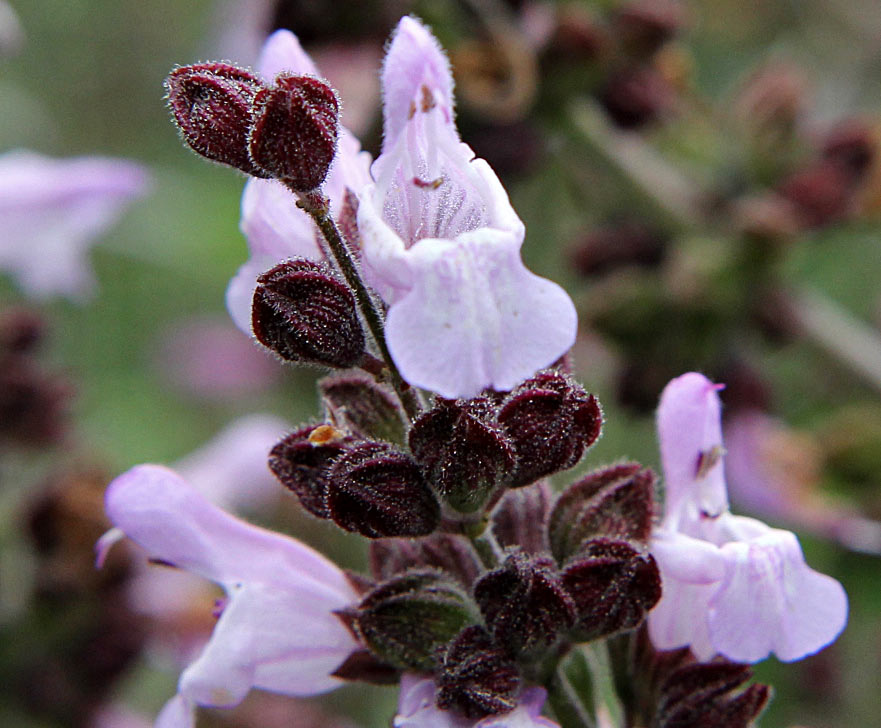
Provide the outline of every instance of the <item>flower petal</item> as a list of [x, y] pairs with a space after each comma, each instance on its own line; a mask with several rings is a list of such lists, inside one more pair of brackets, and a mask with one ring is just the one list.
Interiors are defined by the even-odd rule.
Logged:
[[[723, 545], [722, 550], [729, 562], [729, 576], [710, 601], [709, 624], [712, 641], [720, 653], [733, 660], [750, 663], [764, 660], [772, 651], [783, 661], [798, 660], [821, 649], [833, 641], [843, 629], [847, 619], [847, 600], [843, 588], [836, 580], [816, 572], [807, 566], [797, 540], [791, 532], [766, 527], [765, 535], [746, 541], [733, 541]], [[732, 515], [731, 520], [742, 520]]]
[[279, 74], [285, 72], [302, 75], [310, 75], [317, 76], [318, 72], [312, 60], [303, 49], [296, 35], [288, 30], [281, 29], [274, 32], [265, 42], [261, 51], [257, 66], [259, 72], [268, 81], [272, 81]]
[[432, 34], [418, 19], [409, 16], [401, 19], [391, 41], [384, 63], [381, 77], [383, 94], [384, 126], [383, 152], [395, 144], [401, 132], [412, 115], [412, 110], [421, 106], [425, 93], [440, 110], [446, 123], [453, 125], [453, 81], [448, 59]]
[[260, 255], [253, 257], [247, 262], [241, 266], [235, 276], [230, 280], [226, 292], [226, 306], [232, 320], [236, 327], [248, 336], [253, 336], [252, 327], [252, 309], [254, 293], [257, 285], [257, 278], [279, 262], [269, 256]]
[[573, 302], [559, 285], [528, 272], [519, 257], [519, 240], [509, 233], [486, 228], [462, 235], [455, 240], [424, 239], [408, 253], [408, 264], [414, 280], [410, 291], [389, 309], [386, 330], [390, 351], [405, 380], [449, 398], [474, 396], [486, 386], [507, 391], [537, 370], [552, 363], [573, 345], [577, 323]]
[[147, 550], [151, 557], [198, 574], [231, 589], [237, 584], [248, 581], [285, 586], [307, 580], [312, 582], [316, 590], [343, 604], [356, 600], [356, 595], [341, 570], [313, 549], [293, 539], [253, 526], [230, 515], [208, 501], [177, 474], [165, 467], [154, 465], [139, 465], [118, 477], [109, 485], [105, 498], [105, 507], [110, 520], [130, 538]]
[[131, 200], [144, 194], [148, 186], [148, 174], [142, 166], [130, 161], [95, 157], [54, 160], [34, 153], [19, 150], [0, 156], [0, 227], [3, 231], [3, 241], [0, 247], [0, 269], [10, 271], [29, 295], [40, 298], [61, 294], [74, 299], [87, 297], [94, 291], [95, 281], [85, 255], [87, 248], [103, 231], [114, 223]]
[[358, 646], [353, 636], [331, 610], [345, 606], [345, 602], [327, 598], [308, 580], [279, 589], [276, 585], [248, 584], [234, 590], [206, 646], [197, 660], [183, 672], [179, 686], [180, 694], [200, 705], [226, 707], [238, 704], [253, 686], [295, 696], [304, 696], [325, 692], [339, 686], [343, 682], [329, 675]]
[[177, 462], [175, 468], [192, 486], [221, 508], [239, 512], [243, 509], [258, 507], [279, 495], [278, 483], [267, 466], [270, 449], [290, 430], [287, 423], [279, 418], [266, 414], [255, 414], [239, 418], [231, 423], [208, 443], [182, 460]]
[[195, 707], [192, 702], [180, 695], [176, 695], [166, 703], [158, 715], [155, 723], [154, 728], [195, 728]]
[[296, 197], [278, 181], [253, 178], [246, 183], [242, 198], [240, 229], [247, 238], [252, 255], [268, 255], [279, 261], [293, 257], [303, 257], [313, 260], [319, 260], [324, 256], [316, 240], [317, 230], [306, 214], [296, 206]]
[[657, 413], [657, 424], [665, 482], [665, 523], [669, 518], [678, 523], [681, 509], [688, 504], [693, 505], [698, 512], [715, 516], [727, 510], [728, 504], [722, 460], [721, 407], [717, 392], [718, 387], [701, 374], [691, 372], [672, 380], [663, 391]]

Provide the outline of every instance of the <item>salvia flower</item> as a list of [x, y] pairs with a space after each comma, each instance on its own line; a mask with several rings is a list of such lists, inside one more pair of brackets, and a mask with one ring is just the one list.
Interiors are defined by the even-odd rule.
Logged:
[[[175, 472], [160, 466], [141, 464], [113, 480], [105, 497], [106, 512], [115, 526], [147, 551], [153, 561], [190, 571], [221, 585], [228, 595], [211, 638], [197, 659], [184, 670], [179, 682], [177, 696], [167, 703], [156, 722], [160, 728], [191, 728], [194, 724], [194, 705], [228, 707], [238, 704], [253, 687], [294, 696], [324, 693], [342, 683], [330, 674], [359, 646], [351, 633], [333, 613], [356, 600], [357, 594], [341, 570], [312, 549], [295, 540], [249, 525], [211, 504]], [[99, 562], [109, 543], [99, 542]]]
[[663, 520], [652, 536], [651, 549], [662, 575], [663, 597], [649, 616], [649, 633], [656, 648], [667, 649], [689, 646], [699, 660], [706, 660], [718, 653], [736, 662], [757, 663], [773, 652], [781, 661], [794, 661], [816, 652], [832, 642], [844, 628], [847, 617], [847, 598], [840, 583], [807, 567], [797, 538], [790, 532], [771, 528], [760, 521], [730, 514], [723, 472], [719, 388], [700, 374], [690, 372], [670, 382], [664, 390], [658, 411], [658, 429], [667, 496]]
[[117, 220], [126, 206], [146, 192], [149, 180], [148, 172], [137, 163], [126, 160], [97, 157], [85, 157], [55, 160], [29, 151], [17, 150], [0, 155], [0, 229], [3, 233], [0, 248], [0, 270], [11, 273], [28, 296], [41, 299], [58, 295], [81, 301], [93, 294], [96, 286], [93, 274], [86, 258], [87, 250], [99, 236]]
[[453, 82], [448, 61], [431, 33], [416, 18], [404, 17], [398, 25], [383, 65], [384, 133], [382, 152], [371, 168], [373, 182], [359, 192], [358, 224], [368, 276], [389, 306], [385, 332], [393, 359], [407, 381], [448, 398], [475, 396], [484, 387], [507, 390], [538, 369], [552, 363], [570, 348], [575, 339], [576, 315], [571, 299], [558, 285], [528, 272], [519, 255], [525, 231], [497, 177], [484, 160], [474, 158], [472, 150], [460, 140], [453, 120]]

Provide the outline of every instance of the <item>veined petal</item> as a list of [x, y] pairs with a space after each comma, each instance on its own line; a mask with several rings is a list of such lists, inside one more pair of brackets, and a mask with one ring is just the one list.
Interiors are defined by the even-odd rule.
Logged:
[[717, 393], [718, 387], [701, 374], [691, 372], [672, 380], [663, 391], [657, 413], [657, 424], [665, 482], [665, 522], [676, 523], [682, 515], [681, 511], [688, 506], [698, 514], [718, 515], [729, 509], [722, 462], [721, 405]]
[[203, 652], [183, 673], [179, 685], [179, 694], [203, 706], [228, 707], [239, 703], [253, 686], [295, 696], [305, 696], [328, 691], [340, 685], [341, 681], [329, 675], [357, 646], [353, 636], [331, 610], [345, 606], [346, 602], [328, 597], [313, 588], [313, 583], [306, 581], [280, 589], [277, 585], [247, 584], [234, 590]]
[[390, 351], [405, 380], [449, 398], [474, 396], [486, 386], [506, 391], [542, 367], [551, 364], [571, 347], [575, 337], [577, 321], [573, 303], [559, 285], [528, 272], [519, 256], [519, 240], [510, 233], [486, 228], [461, 235], [455, 240], [424, 239], [408, 253], [408, 264], [414, 279], [410, 291], [389, 309], [386, 330]]
[[139, 465], [118, 477], [109, 485], [105, 498], [105, 507], [110, 520], [130, 538], [141, 546], [154, 558], [200, 575], [222, 585], [230, 591], [238, 584], [248, 581], [279, 585], [284, 588], [310, 581], [318, 593], [326, 593], [328, 599], [338, 598], [341, 604], [354, 601], [357, 597], [341, 570], [313, 549], [293, 539], [256, 527], [234, 517], [212, 504], [169, 468], [155, 465]]
[[821, 649], [836, 639], [844, 627], [847, 619], [847, 598], [839, 582], [808, 568], [796, 537], [790, 532], [766, 527], [765, 534], [750, 540], [728, 542], [721, 549], [729, 563], [729, 574], [709, 603], [709, 626], [712, 640], [719, 652], [732, 660], [751, 663], [763, 660], [773, 651], [783, 661], [798, 660]]
[[383, 153], [397, 142], [398, 137], [415, 110], [423, 104], [425, 93], [441, 112], [445, 124], [453, 125], [453, 81], [448, 59], [432, 34], [418, 19], [409, 16], [401, 19], [390, 43], [383, 67], [381, 79], [383, 94], [384, 126]]

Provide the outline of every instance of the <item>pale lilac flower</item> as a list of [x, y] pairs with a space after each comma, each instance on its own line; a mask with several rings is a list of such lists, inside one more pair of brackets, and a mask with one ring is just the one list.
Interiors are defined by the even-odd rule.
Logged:
[[[296, 257], [319, 260], [324, 257], [318, 242], [320, 233], [311, 218], [296, 206], [296, 198], [280, 183], [274, 180], [252, 178], [246, 184], [241, 203], [241, 229], [247, 239], [251, 257], [240, 269], [227, 288], [227, 306], [233, 320], [242, 331], [251, 335], [251, 307], [257, 277], [281, 261]], [[331, 214], [338, 216], [343, 206], [346, 189], [357, 191], [369, 181], [370, 154], [361, 151], [360, 143], [345, 127], [341, 127], [336, 155], [323, 187], [331, 202]], [[318, 75], [316, 67], [300, 45], [295, 35], [285, 30], [278, 30], [266, 41], [258, 65], [258, 72], [269, 82], [282, 72], [312, 75]]]
[[558, 724], [540, 715], [547, 694], [543, 688], [535, 687], [524, 690], [515, 709], [504, 714], [494, 715], [478, 720], [471, 720], [457, 713], [438, 708], [435, 704], [436, 687], [433, 679], [407, 673], [402, 676], [397, 713], [392, 723], [392, 728], [559, 728]]
[[[230, 707], [240, 703], [252, 687], [293, 696], [315, 695], [337, 687], [342, 682], [330, 674], [358, 647], [355, 638], [333, 613], [357, 600], [357, 594], [341, 570], [314, 550], [295, 540], [245, 523], [214, 506], [172, 470], [156, 465], [140, 465], [116, 478], [109, 486], [105, 499], [106, 512], [114, 525], [147, 551], [152, 559], [189, 571], [221, 585], [228, 594], [212, 636], [199, 657], [182, 672], [176, 697], [168, 702], [157, 719], [157, 728], [192, 728], [195, 705]], [[98, 546], [100, 562], [112, 539], [102, 539]]]
[[4, 0], [0, 0], [0, 57], [14, 55], [21, 50], [25, 40], [23, 29], [17, 15], [11, 6]]
[[85, 298], [94, 291], [95, 281], [86, 257], [87, 250], [97, 237], [115, 222], [129, 202], [145, 193], [149, 176], [142, 166], [127, 160], [92, 157], [55, 160], [31, 152], [19, 150], [0, 155], [0, 228], [3, 232], [0, 242], [0, 269], [12, 274], [26, 293], [37, 298], [61, 295], [76, 299]]
[[404, 17], [398, 25], [383, 66], [384, 134], [382, 153], [370, 169], [375, 182], [360, 190], [358, 220], [368, 278], [390, 307], [386, 324], [387, 341], [394, 360], [406, 381], [448, 397], [471, 397], [487, 386], [506, 391], [542, 367], [551, 364], [572, 346], [576, 334], [576, 315], [573, 303], [560, 286], [527, 271], [519, 255], [525, 231], [498, 179], [485, 160], [475, 158], [471, 149], [459, 139], [453, 116], [453, 81], [447, 58], [430, 32], [416, 18]]
[[[273, 446], [291, 428], [284, 420], [268, 414], [253, 414], [233, 421], [206, 444], [175, 463], [174, 470], [198, 492], [217, 507], [238, 514], [253, 514], [265, 510], [279, 499], [282, 489], [267, 465], [268, 454]], [[145, 567], [135, 573], [129, 586], [129, 595], [133, 609], [156, 618], [173, 621], [175, 617], [187, 614], [198, 599], [206, 594], [204, 581], [185, 571]], [[189, 648], [203, 636], [193, 635], [182, 646]]]
[[807, 567], [797, 538], [788, 531], [774, 529], [755, 519], [730, 514], [723, 472], [719, 388], [701, 375], [691, 372], [669, 382], [662, 395], [657, 417], [666, 495], [664, 518], [653, 534], [651, 548], [660, 569], [663, 585], [662, 599], [649, 615], [649, 633], [656, 648], [666, 650], [688, 645], [699, 660], [707, 660], [717, 653], [735, 661], [749, 663], [765, 659], [772, 651], [781, 661], [793, 661], [811, 654], [831, 643], [844, 628], [847, 617], [847, 598], [840, 583]]

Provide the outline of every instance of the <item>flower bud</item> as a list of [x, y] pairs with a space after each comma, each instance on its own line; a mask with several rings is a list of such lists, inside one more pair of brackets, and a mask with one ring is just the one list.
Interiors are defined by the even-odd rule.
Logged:
[[623, 129], [638, 129], [655, 121], [672, 107], [675, 100], [674, 90], [659, 72], [650, 66], [637, 66], [617, 71], [610, 76], [600, 94], [599, 100], [614, 123]]
[[333, 89], [315, 77], [281, 74], [275, 80], [275, 85], [262, 90], [254, 100], [258, 108], [248, 142], [249, 157], [269, 176], [281, 179], [294, 190], [307, 192], [320, 186], [326, 177], [336, 151], [338, 128], [339, 101]]
[[304, 508], [315, 516], [326, 519], [330, 517], [326, 502], [328, 487], [328, 473], [330, 466], [346, 447], [351, 445], [353, 439], [345, 437], [343, 433], [329, 425], [303, 427], [287, 436], [270, 451], [269, 467], [283, 485], [296, 494]]
[[549, 484], [544, 480], [529, 486], [507, 491], [503, 496], [492, 514], [492, 527], [495, 538], [503, 548], [518, 546], [528, 554], [535, 554], [549, 551], [546, 528], [552, 500], [552, 492]]
[[622, 44], [631, 54], [640, 57], [649, 57], [659, 50], [663, 44], [673, 38], [685, 21], [683, 9], [677, 0], [633, 0], [616, 9], [614, 16], [614, 24]]
[[185, 142], [197, 153], [204, 157], [236, 168], [252, 176], [267, 177], [266, 173], [254, 165], [248, 154], [248, 137], [253, 118], [255, 98], [266, 87], [258, 78], [246, 70], [222, 63], [205, 63], [175, 68], [166, 79], [165, 84], [171, 112]]
[[470, 400], [438, 400], [433, 409], [425, 413], [414, 422], [409, 435], [410, 448], [435, 490], [458, 512], [472, 512], [481, 506], [515, 465], [513, 446], [501, 427], [493, 421], [493, 414], [490, 402], [484, 398]]
[[575, 620], [575, 604], [563, 586], [555, 565], [550, 559], [532, 558], [521, 552], [515, 552], [508, 557], [502, 566], [484, 575], [474, 586], [474, 596], [481, 610], [488, 628], [497, 644], [504, 647], [513, 655], [533, 648], [552, 644], [559, 632], [572, 626]]
[[558, 499], [551, 513], [548, 527], [551, 550], [558, 563], [564, 563], [569, 557], [578, 552], [586, 540], [599, 537], [616, 538], [638, 542], [644, 546], [649, 538], [654, 510], [654, 473], [636, 463], [626, 463], [595, 471], [569, 486]]
[[378, 586], [368, 593], [351, 616], [353, 625], [361, 639], [374, 655], [384, 662], [400, 668], [430, 671], [435, 667], [434, 654], [437, 648], [453, 638], [463, 627], [477, 620], [476, 610], [462, 588], [442, 573], [434, 570], [421, 570], [399, 575]]
[[517, 462], [508, 484], [515, 488], [530, 484], [542, 477], [575, 466], [585, 451], [599, 436], [602, 423], [602, 414], [598, 401], [570, 378], [558, 372], [546, 370], [525, 381], [511, 392], [499, 411], [498, 419], [513, 442], [516, 452]]
[[254, 294], [252, 312], [252, 329], [257, 340], [287, 361], [310, 363], [339, 368], [347, 368], [357, 365], [363, 357], [365, 342], [363, 331], [351, 290], [323, 265], [303, 259], [295, 259], [280, 264], [260, 276]]
[[575, 602], [578, 620], [576, 626], [578, 641], [587, 641], [634, 628], [642, 622], [647, 613], [661, 597], [661, 579], [652, 555], [642, 553], [626, 542], [606, 539], [596, 539], [587, 543], [578, 557], [573, 559], [563, 573], [562, 579], [566, 589]]
[[481, 565], [474, 550], [462, 537], [451, 534], [435, 533], [420, 539], [380, 539], [370, 542], [369, 557], [371, 572], [376, 579], [384, 580], [411, 569], [430, 567], [439, 569], [457, 579], [465, 588], [470, 589], [481, 570]]
[[624, 221], [617, 224], [595, 229], [581, 236], [571, 254], [570, 258], [576, 270], [584, 276], [601, 275], [625, 266], [636, 266], [648, 268], [655, 268], [662, 262], [668, 243], [667, 237], [657, 229], [636, 221]]
[[456, 709], [472, 720], [512, 710], [516, 705], [515, 697], [520, 685], [520, 676], [517, 668], [504, 651], [497, 647], [483, 627], [476, 625], [465, 628], [448, 647], [443, 655], [440, 669], [437, 679], [437, 706], [443, 709]]
[[663, 728], [700, 728], [704, 726], [723, 726], [727, 728], [747, 728], [762, 711], [770, 696], [770, 687], [759, 684], [752, 685], [743, 690], [737, 690], [752, 676], [752, 671], [745, 665], [726, 662], [692, 664], [680, 667], [667, 677], [661, 686], [654, 718], [651, 724]]
[[377, 383], [368, 375], [360, 373], [348, 373], [337, 376], [327, 377], [319, 381], [318, 386], [328, 417], [354, 435], [366, 439], [374, 439], [403, 444], [405, 437], [404, 414], [394, 394], [387, 388]]
[[341, 528], [372, 538], [407, 536], [411, 537], [429, 535], [437, 528], [440, 520], [440, 506], [424, 479], [418, 466], [409, 455], [385, 443], [366, 442], [350, 448], [334, 462], [328, 474], [327, 508], [331, 518]]

